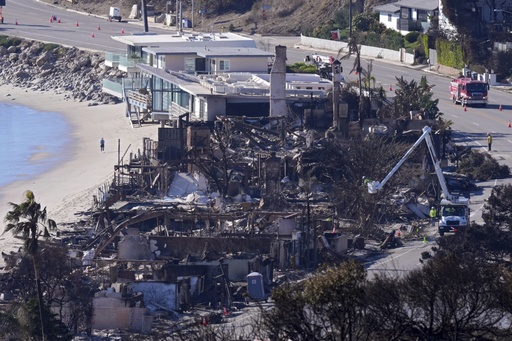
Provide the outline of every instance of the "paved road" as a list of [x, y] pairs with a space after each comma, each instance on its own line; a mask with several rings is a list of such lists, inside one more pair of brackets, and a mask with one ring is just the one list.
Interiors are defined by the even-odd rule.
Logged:
[[[131, 20], [120, 22], [108, 22], [105, 17], [98, 17], [56, 7], [42, 2], [30, 0], [21, 0], [11, 1], [7, 0], [7, 4], [3, 9], [3, 14], [5, 18], [4, 24], [0, 26], [0, 34], [47, 42], [51, 42], [67, 46], [75, 46], [79, 48], [103, 52], [115, 52], [126, 51], [126, 47], [122, 44], [111, 39], [111, 35], [121, 35], [124, 28], [126, 34], [143, 33], [143, 25], [137, 20]], [[150, 32], [159, 33], [170, 33], [171, 29], [164, 29], [162, 24], [150, 25]], [[50, 18], [55, 15], [61, 22], [50, 22]]]

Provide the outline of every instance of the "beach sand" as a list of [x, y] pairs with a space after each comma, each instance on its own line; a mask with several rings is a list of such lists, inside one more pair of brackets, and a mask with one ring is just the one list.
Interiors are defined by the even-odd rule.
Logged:
[[[4, 218], [9, 209], [8, 202], [20, 203], [23, 199], [23, 193], [27, 190], [33, 191], [38, 202], [47, 207], [47, 216], [59, 223], [76, 222], [82, 218], [74, 213], [89, 210], [93, 205], [93, 195], [97, 194], [97, 188], [113, 179], [114, 167], [118, 159], [118, 139], [120, 139], [121, 157], [131, 143], [130, 151], [135, 152], [142, 147], [143, 136], [156, 139], [158, 135], [158, 125], [147, 125], [140, 128], [132, 128], [129, 121], [125, 116], [125, 104], [89, 106], [87, 102], [77, 102], [64, 99], [64, 95], [47, 92], [34, 92], [30, 90], [0, 85], [0, 102], [21, 105], [41, 111], [61, 113], [71, 126], [71, 140], [61, 161], [48, 171], [31, 179], [16, 182], [0, 188], [0, 229], [2, 233], [5, 227]], [[0, 251], [7, 252], [18, 249], [21, 245], [20, 240], [13, 238], [11, 233], [0, 234]], [[105, 152], [101, 154], [99, 142], [101, 138], [105, 138]], [[45, 157], [36, 151], [32, 161]], [[129, 157], [129, 151], [124, 158], [125, 163]], [[4, 265], [0, 256], [0, 266]]]

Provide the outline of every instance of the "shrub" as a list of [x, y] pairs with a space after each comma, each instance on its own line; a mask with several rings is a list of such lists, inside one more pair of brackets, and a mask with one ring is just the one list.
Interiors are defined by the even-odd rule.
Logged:
[[482, 153], [473, 150], [470, 155], [462, 160], [459, 165], [459, 172], [465, 174], [475, 180], [483, 181], [491, 179], [506, 178], [510, 176], [510, 168], [506, 165], [501, 165], [492, 157], [486, 153]]
[[300, 62], [289, 65], [286, 65], [287, 73], [317, 73], [317, 68], [315, 65], [303, 63], [304, 62]]
[[357, 15], [353, 18], [353, 25], [356, 30], [364, 32], [369, 31], [371, 26], [374, 25], [378, 25], [379, 21], [378, 20], [378, 15], [377, 13], [373, 14], [362, 13]]
[[52, 51], [60, 47], [60, 45], [52, 43], [47, 43], [46, 45], [45, 43], [42, 50], [43, 52]]
[[421, 33], [413, 31], [406, 34], [404, 38], [407, 42], [411, 44], [417, 42], [420, 34]]
[[0, 36], [0, 46], [7, 48], [11, 46], [17, 46], [21, 44], [22, 40], [19, 38], [14, 38], [7, 36]]

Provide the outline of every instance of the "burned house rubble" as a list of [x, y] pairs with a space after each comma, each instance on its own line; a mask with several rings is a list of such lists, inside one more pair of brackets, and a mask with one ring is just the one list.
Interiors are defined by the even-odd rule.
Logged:
[[[115, 165], [113, 180], [108, 186], [103, 186], [94, 197], [94, 210], [82, 212], [83, 220], [81, 226], [61, 231], [55, 240], [68, 246], [83, 275], [94, 279], [99, 285], [93, 299], [92, 329], [124, 329], [148, 334], [154, 322], [154, 316], [164, 313], [174, 319], [196, 311], [208, 320], [214, 312], [243, 308], [247, 302], [266, 300], [274, 286], [287, 280], [291, 274], [315, 269], [319, 264], [336, 264], [349, 258], [362, 255], [366, 245], [372, 243], [376, 233], [363, 233], [362, 222], [345, 216], [336, 202], [336, 194], [318, 179], [318, 166], [322, 164], [321, 151], [330, 139], [300, 121], [282, 117], [268, 118], [219, 117], [213, 124], [189, 122], [183, 116], [175, 127], [159, 127], [158, 142], [145, 138], [141, 150]], [[428, 198], [417, 197], [412, 189], [405, 189], [388, 199], [402, 216], [415, 220], [427, 217]], [[407, 142], [414, 139], [425, 122], [410, 121], [402, 138]], [[361, 141], [344, 139], [343, 146], [350, 148]], [[389, 233], [389, 227], [379, 229], [383, 241]], [[365, 128], [368, 136], [372, 135], [371, 129]], [[360, 196], [367, 190], [360, 188]], [[422, 162], [422, 152], [417, 161]]]
[[[91, 325], [92, 329], [123, 329], [145, 333], [151, 330], [156, 315], [176, 318], [198, 313], [204, 321], [219, 313], [242, 308], [252, 301], [265, 301], [273, 288], [295, 276], [315, 269], [321, 264], [337, 264], [351, 257], [364, 256], [369, 249], [376, 252], [390, 245], [401, 245], [390, 241], [396, 230], [414, 236], [414, 223], [427, 223], [431, 197], [427, 193], [435, 192], [435, 180], [427, 160], [428, 153], [420, 148], [408, 166], [409, 178], [398, 179], [394, 190], [371, 198], [361, 178], [371, 172], [380, 177], [388, 172], [386, 163], [373, 165], [364, 157], [357, 159], [349, 154], [367, 141], [375, 141], [367, 147], [377, 161], [381, 153], [396, 144], [410, 146], [421, 133], [423, 126], [436, 126], [438, 121], [412, 116], [408, 119], [351, 119], [352, 113], [336, 91], [321, 99], [312, 97], [310, 102], [290, 103], [278, 92], [273, 92], [270, 115], [261, 117], [219, 116], [212, 122], [193, 121], [187, 112], [171, 122], [162, 122], [158, 130], [158, 140], [143, 138], [141, 150], [118, 158], [112, 181], [99, 189], [93, 198], [94, 208], [82, 214], [82, 223], [60, 231], [53, 241], [68, 246], [72, 263], [77, 264], [77, 276], [95, 284]], [[448, 154], [459, 153], [439, 134], [435, 143]], [[282, 65], [276, 61], [277, 74], [270, 75], [279, 82], [285, 67], [283, 58]], [[340, 168], [350, 163], [360, 164], [360, 168], [348, 167], [350, 175]], [[12, 267], [18, 262], [16, 255], [5, 255]], [[340, 164], [330, 161], [344, 155]], [[395, 154], [401, 156], [404, 149], [396, 149]], [[340, 83], [334, 72], [333, 81]], [[69, 309], [61, 305], [59, 312]], [[457, 185], [458, 178], [450, 183]]]

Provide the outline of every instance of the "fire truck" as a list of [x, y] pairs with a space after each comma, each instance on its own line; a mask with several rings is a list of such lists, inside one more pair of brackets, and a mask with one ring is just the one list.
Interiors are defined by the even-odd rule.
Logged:
[[455, 104], [459, 103], [464, 106], [473, 105], [480, 105], [484, 108], [488, 102], [488, 94], [489, 86], [487, 82], [472, 79], [467, 77], [462, 76], [452, 80], [449, 87], [451, 100]]

